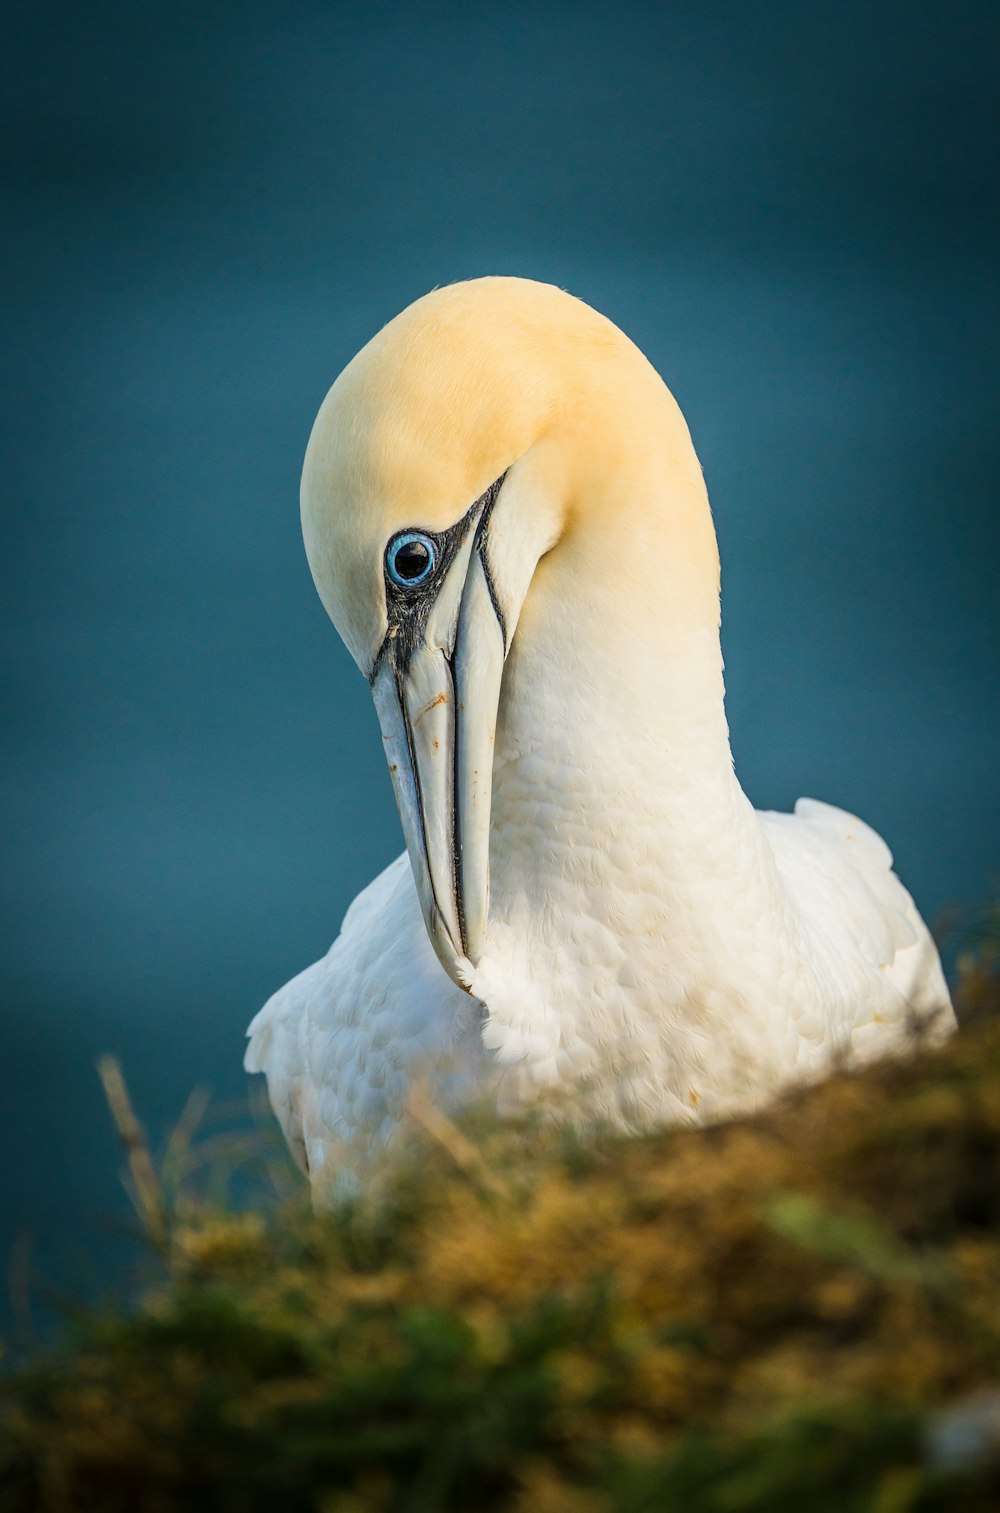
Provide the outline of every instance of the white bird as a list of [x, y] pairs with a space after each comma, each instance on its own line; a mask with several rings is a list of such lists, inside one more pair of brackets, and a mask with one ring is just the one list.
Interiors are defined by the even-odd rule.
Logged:
[[328, 954], [279, 991], [252, 1021], [246, 1068], [266, 1072], [272, 1105], [318, 1196], [341, 1169], [370, 1159], [402, 1123], [415, 1077], [446, 1105], [486, 1092], [503, 1112], [555, 1097], [568, 1116], [631, 1130], [669, 1122], [705, 1123], [760, 1107], [786, 1087], [906, 1046], [915, 1027], [936, 1040], [955, 1023], [937, 951], [879, 836], [847, 812], [803, 798], [792, 815], [755, 812], [734, 775], [724, 705], [717, 548], [703, 477], [681, 412], [651, 364], [612, 323], [567, 293], [529, 280], [486, 278], [434, 291], [393, 319], [346, 367], [323, 402], [306, 451], [301, 493], [305, 549], [321, 599], [374, 694], [408, 850], [355, 899]]

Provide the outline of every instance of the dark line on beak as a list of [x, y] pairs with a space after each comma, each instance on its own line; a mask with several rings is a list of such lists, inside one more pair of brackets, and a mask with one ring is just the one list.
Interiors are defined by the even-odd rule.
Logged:
[[[408, 750], [410, 768], [413, 778], [419, 821], [423, 838], [425, 855], [428, 860], [428, 878], [433, 895], [434, 891], [433, 878], [430, 873], [429, 858], [424, 802], [412, 734], [406, 708], [405, 698], [400, 671], [393, 666], [393, 678]], [[440, 914], [440, 908], [434, 893], [436, 907]]]
[[[457, 764], [458, 742], [455, 680], [450, 658], [445, 657], [451, 685], [450, 709], [453, 750], [451, 846], [452, 876], [455, 904], [459, 927], [459, 945], [463, 956], [467, 956], [467, 939], [461, 892], [461, 862], [457, 834], [458, 821], [457, 802]], [[413, 778], [430, 886], [442, 927], [450, 934], [436, 891], [430, 868], [430, 855], [424, 801], [410, 723], [408, 718], [400, 669], [393, 667], [394, 683], [407, 745], [410, 768]]]
[[501, 488], [507, 475], [507, 470], [494, 483], [487, 492], [485, 498], [486, 502], [478, 524], [473, 548], [480, 560], [491, 603], [501, 631], [505, 659], [509, 648], [506, 620], [497, 592], [488, 554], [489, 528], [490, 518]]
[[[405, 696], [401, 676], [398, 670], [393, 669], [394, 681], [410, 759], [410, 767], [413, 774], [421, 826], [424, 827], [424, 811], [419, 774], [419, 769], [417, 764], [410, 725], [406, 710]], [[426, 837], [426, 828], [424, 832]]]
[[370, 687], [374, 687], [375, 683], [383, 662], [386, 657], [389, 645], [389, 636], [387, 635], [383, 640], [374, 660], [370, 671], [366, 677]]
[[483, 548], [479, 549], [479, 555], [491, 603], [501, 631], [505, 659], [509, 649], [507, 629], [504, 613], [499, 601], [491, 569], [484, 542]]
[[461, 840], [459, 830], [459, 795], [458, 772], [459, 750], [459, 717], [457, 688], [452, 657], [445, 655], [451, 688], [450, 710], [451, 714], [452, 758], [452, 805], [451, 842], [454, 897], [459, 928], [461, 952], [468, 959], [468, 942], [462, 890], [462, 863]]

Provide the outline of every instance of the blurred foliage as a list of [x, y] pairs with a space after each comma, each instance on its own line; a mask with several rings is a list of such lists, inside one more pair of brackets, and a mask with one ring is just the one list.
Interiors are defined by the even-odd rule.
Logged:
[[1000, 1506], [1000, 995], [996, 930], [984, 931], [966, 950], [958, 996], [964, 1031], [944, 1049], [835, 1078], [762, 1117], [710, 1130], [586, 1142], [551, 1129], [456, 1127], [436, 1111], [417, 1110], [421, 1136], [367, 1194], [318, 1217], [271, 1159], [255, 1154], [257, 1188], [236, 1203], [219, 1188], [220, 1149], [206, 1162], [193, 1106], [159, 1163], [152, 1161], [113, 1063], [101, 1069], [129, 1160], [133, 1193], [159, 1267], [131, 1306], [80, 1311], [60, 1344], [10, 1371], [0, 1386], [0, 1513], [166, 1513], [204, 1509], [227, 1513], [428, 1513], [501, 1509], [516, 1513], [735, 1513], [803, 1507], [813, 1513], [990, 1513]]

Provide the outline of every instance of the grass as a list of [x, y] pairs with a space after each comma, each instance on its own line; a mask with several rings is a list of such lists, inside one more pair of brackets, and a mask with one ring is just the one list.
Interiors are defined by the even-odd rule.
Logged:
[[423, 1136], [384, 1176], [377, 1194], [320, 1217], [262, 1161], [254, 1192], [237, 1205], [212, 1189], [190, 1114], [159, 1163], [152, 1161], [113, 1063], [103, 1068], [156, 1265], [131, 1305], [79, 1311], [60, 1342], [0, 1380], [0, 1513], [190, 1513], [446, 1513], [742, 1513], [803, 1508], [812, 1513], [993, 1513], [1000, 1504], [1000, 983], [994, 933], [970, 940], [959, 994], [964, 1030], [946, 1049], [833, 1079], [765, 1116], [713, 1130], [584, 1143], [553, 1131], [454, 1126], [434, 1110], [416, 1109]]

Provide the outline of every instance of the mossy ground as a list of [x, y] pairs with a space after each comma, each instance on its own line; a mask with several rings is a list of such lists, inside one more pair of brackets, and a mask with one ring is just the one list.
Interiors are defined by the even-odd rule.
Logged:
[[[763, 1117], [712, 1130], [583, 1143], [546, 1130], [456, 1129], [444, 1123], [384, 1179], [377, 1198], [316, 1218], [301, 1196], [259, 1196], [246, 1208], [194, 1197], [186, 1180], [171, 1200], [131, 1136], [138, 1195], [162, 1259], [134, 1306], [81, 1312], [61, 1342], [0, 1383], [0, 1512], [174, 1513], [178, 1510], [285, 1513], [490, 1513], [735, 1513], [803, 1508], [811, 1513], [920, 1513], [1000, 1509], [1000, 989], [988, 945], [962, 978], [963, 1031], [945, 1050], [835, 1078]], [[184, 1141], [167, 1158], [184, 1175]]]

